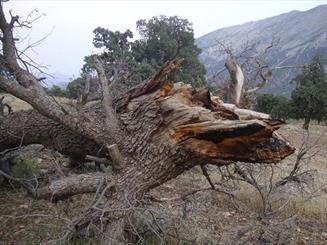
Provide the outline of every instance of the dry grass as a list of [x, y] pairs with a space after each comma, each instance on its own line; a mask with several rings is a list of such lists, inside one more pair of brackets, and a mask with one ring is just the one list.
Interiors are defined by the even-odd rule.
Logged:
[[[296, 196], [293, 201], [293, 207], [300, 214], [307, 218], [310, 218], [318, 220], [327, 224], [327, 148], [327, 125], [319, 125], [313, 122], [310, 126], [310, 143], [315, 145], [310, 151], [303, 167], [305, 169], [310, 169], [314, 170], [314, 182], [311, 189], [311, 194], [307, 195], [307, 198], [300, 195]], [[293, 121], [289, 124], [280, 130], [280, 133], [291, 142], [294, 146], [298, 147], [301, 143], [302, 139], [301, 121]], [[287, 171], [295, 160], [295, 156], [293, 155], [281, 162], [281, 172]]]

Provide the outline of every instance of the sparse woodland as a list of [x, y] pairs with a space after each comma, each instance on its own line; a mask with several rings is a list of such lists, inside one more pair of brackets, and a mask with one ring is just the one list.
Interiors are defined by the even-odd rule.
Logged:
[[[180, 48], [154, 62], [151, 52], [150, 38], [132, 44], [127, 39], [133, 35], [129, 32], [119, 33], [99, 28], [95, 30], [94, 44], [106, 50], [102, 54], [87, 57], [83, 72], [83, 84], [75, 92], [74, 99], [65, 100], [49, 95], [42, 85], [43, 77], [36, 76], [32, 71], [35, 61], [28, 61], [16, 46], [15, 28], [29, 28], [33, 22], [27, 20], [23, 21], [11, 11], [9, 19], [5, 17], [2, 0], [0, 9], [1, 59], [0, 89], [29, 104], [33, 109], [18, 110], [0, 95], [0, 147], [1, 203], [7, 198], [1, 193], [16, 194], [19, 208], [31, 210], [29, 214], [12, 215], [0, 212], [0, 225], [17, 224], [28, 230], [19, 219], [53, 226], [36, 240], [24, 240], [29, 244], [219, 244], [296, 244], [302, 237], [295, 238], [285, 231], [299, 228], [303, 218], [296, 211], [288, 211], [294, 203], [286, 193], [294, 189], [301, 190], [300, 200], [308, 200], [326, 194], [324, 178], [309, 163], [326, 152], [321, 142], [326, 141], [323, 125], [318, 132], [309, 133], [310, 120], [306, 120], [304, 129], [297, 128], [297, 137], [289, 135], [289, 128], [277, 132], [285, 123], [266, 114], [252, 110], [252, 94], [264, 87], [273, 74], [274, 68], [263, 66], [259, 58], [255, 60], [257, 75], [253, 79], [241, 68], [236, 57], [229, 48], [222, 44], [222, 50], [229, 55], [224, 69], [230, 75], [224, 96], [216, 96], [205, 87], [203, 66], [191, 56], [184, 57]], [[188, 23], [176, 18], [168, 19], [162, 18], [138, 22], [138, 28], [147, 36], [146, 30], [158, 21], [163, 23], [168, 20], [180, 24], [181, 40], [191, 40], [189, 47], [197, 56], [192, 30], [187, 28]], [[326, 214], [319, 221], [310, 223], [314, 232], [302, 235], [323, 243]], [[9, 243], [1, 237], [10, 237], [7, 233], [0, 231], [0, 242]], [[121, 93], [119, 85], [129, 83]], [[115, 44], [115, 36], [124, 41]], [[132, 56], [132, 48], [137, 51], [138, 56]], [[223, 226], [235, 226], [226, 231]], [[247, 205], [257, 199], [255, 206]], [[35, 164], [32, 159], [40, 159]], [[152, 60], [151, 65], [144, 62]], [[28, 199], [29, 205], [23, 202]]]

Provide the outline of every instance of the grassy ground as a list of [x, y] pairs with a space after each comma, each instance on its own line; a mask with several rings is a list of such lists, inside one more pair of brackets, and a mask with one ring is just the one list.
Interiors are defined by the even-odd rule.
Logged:
[[[291, 186], [286, 187], [276, 194], [276, 198], [282, 202], [287, 199], [289, 203], [270, 219], [264, 220], [258, 219], [258, 211], [261, 207], [259, 195], [251, 186], [239, 182], [236, 194], [236, 200], [232, 202], [229, 197], [224, 194], [213, 191], [200, 192], [183, 200], [177, 198], [192, 189], [209, 187], [199, 168], [193, 169], [164, 185], [152, 191], [153, 196], [175, 200], [162, 203], [154, 203], [148, 208], [155, 212], [169, 232], [168, 240], [171, 244], [327, 244], [327, 181], [326, 177], [327, 169], [327, 126], [312, 124], [310, 130], [310, 138], [311, 144], [320, 138], [313, 150], [315, 154], [308, 158], [303, 168], [314, 170], [314, 183], [309, 189], [299, 190]], [[13, 186], [8, 185], [0, 187], [0, 244], [41, 244], [59, 237], [63, 227], [89, 204], [93, 195], [82, 195], [56, 203], [40, 200], [35, 200], [27, 196], [24, 190]], [[279, 131], [295, 146], [299, 146], [302, 140], [301, 121], [293, 121]], [[295, 154], [277, 165], [274, 177], [277, 179], [288, 172], [295, 160]], [[58, 162], [47, 157], [35, 156], [39, 165], [51, 167], [57, 166]], [[30, 108], [26, 103], [18, 101], [10, 96], [6, 96], [6, 100], [12, 105], [14, 110]], [[72, 244], [97, 244], [98, 241], [73, 238], [67, 243]], [[160, 244], [155, 235], [148, 235], [143, 244]], [[219, 180], [219, 172], [214, 168], [210, 168], [210, 174], [214, 180]], [[263, 173], [262, 182], [268, 181]], [[282, 204], [275, 202], [276, 209]], [[146, 218], [142, 216], [141, 219], [144, 225]], [[182, 242], [177, 243], [177, 235]], [[234, 208], [235, 201], [239, 209]]]

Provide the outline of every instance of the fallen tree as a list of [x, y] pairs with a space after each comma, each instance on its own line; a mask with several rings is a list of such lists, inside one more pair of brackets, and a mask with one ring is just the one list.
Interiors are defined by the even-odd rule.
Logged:
[[295, 149], [275, 131], [284, 123], [277, 120], [272, 120], [268, 115], [238, 108], [233, 105], [224, 103], [217, 97], [212, 96], [207, 89], [194, 90], [191, 86], [181, 83], [173, 84], [167, 80], [167, 76], [181, 65], [182, 59], [176, 59], [169, 62], [152, 78], [118, 98], [114, 98], [110, 92], [109, 83], [100, 60], [95, 60], [94, 66], [102, 86], [102, 100], [92, 105], [85, 104], [83, 108], [57, 102], [53, 97], [47, 95], [40, 84], [39, 79], [19, 64], [13, 34], [13, 30], [19, 18], [15, 16], [7, 23], [1, 4], [0, 15], [0, 26], [2, 37], [3, 52], [0, 57], [2, 62], [16, 79], [10, 80], [0, 75], [0, 88], [33, 105], [34, 111], [15, 112], [3, 117], [0, 122], [0, 151], [16, 146], [37, 143], [50, 147], [78, 159], [82, 159], [89, 155], [105, 158], [112, 163], [113, 172], [109, 174], [99, 173], [77, 175], [54, 181], [47, 186], [30, 192], [37, 198], [56, 200], [83, 193], [95, 193], [94, 200], [86, 211], [72, 223], [72, 229], [84, 233], [95, 226], [107, 236], [106, 242], [115, 244], [124, 240], [123, 230], [127, 222], [126, 217], [148, 191], [176, 177], [185, 171], [197, 165], [213, 164], [219, 166], [229, 164], [235, 161], [269, 163], [274, 163], [293, 153]]

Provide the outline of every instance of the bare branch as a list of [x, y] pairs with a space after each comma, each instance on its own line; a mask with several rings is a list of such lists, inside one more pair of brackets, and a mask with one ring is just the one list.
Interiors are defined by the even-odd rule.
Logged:
[[86, 155], [85, 158], [85, 160], [92, 161], [96, 162], [97, 163], [108, 165], [108, 159], [104, 158], [102, 158], [90, 155]]
[[244, 81], [244, 76], [242, 70], [233, 57], [229, 57], [226, 62], [225, 65], [230, 74], [231, 81], [229, 89], [229, 97], [228, 102], [237, 105], [239, 105], [243, 91]]
[[79, 95], [79, 97], [77, 103], [79, 107], [80, 107], [86, 104], [89, 100], [88, 101], [90, 90], [90, 86], [91, 76], [89, 75], [87, 75], [85, 81], [85, 85], [82, 91]]
[[1, 3], [0, 14], [0, 26], [3, 36], [2, 40], [3, 48], [3, 57], [5, 67], [14, 75], [16, 81], [12, 81], [4, 77], [0, 76], [0, 88], [8, 92], [25, 101], [31, 105], [42, 114], [62, 124], [76, 132], [80, 132], [84, 135], [102, 144], [104, 141], [103, 137], [99, 137], [98, 133], [94, 131], [92, 121], [84, 114], [82, 114], [73, 107], [68, 105], [62, 105], [46, 94], [38, 79], [27, 70], [21, 68], [18, 62], [16, 48], [12, 28], [6, 21], [2, 5]]
[[111, 133], [116, 134], [118, 129], [119, 122], [118, 121], [117, 115], [113, 107], [113, 99], [110, 93], [109, 88], [109, 82], [105, 73], [105, 70], [101, 61], [97, 56], [94, 56], [94, 67], [96, 70], [98, 74], [99, 80], [101, 84], [102, 89], [103, 103], [104, 108], [106, 117], [106, 122], [107, 130]]
[[112, 165], [114, 170], [117, 171], [118, 171], [122, 170], [125, 166], [125, 162], [123, 158], [123, 157], [119, 151], [118, 146], [115, 144], [114, 144], [107, 147], [108, 149], [109, 154], [112, 160]]
[[208, 173], [207, 169], [205, 165], [200, 165], [203, 175], [205, 176], [208, 182], [213, 190], [215, 189], [215, 186], [210, 177]]

